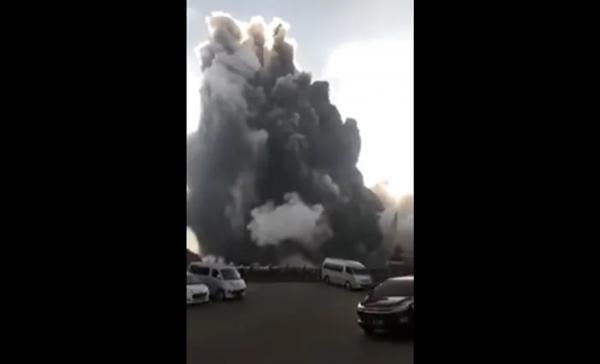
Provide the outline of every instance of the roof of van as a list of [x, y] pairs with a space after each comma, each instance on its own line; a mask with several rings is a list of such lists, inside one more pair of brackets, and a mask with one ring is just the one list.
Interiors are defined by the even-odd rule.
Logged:
[[198, 261], [190, 263], [190, 265], [208, 267], [217, 269], [226, 268], [235, 268], [235, 266], [228, 264], [220, 262], [203, 262]]
[[363, 268], [364, 266], [365, 265], [360, 262], [351, 260], [340, 259], [336, 258], [326, 258], [323, 263], [337, 263], [344, 264], [351, 267], [358, 267]]

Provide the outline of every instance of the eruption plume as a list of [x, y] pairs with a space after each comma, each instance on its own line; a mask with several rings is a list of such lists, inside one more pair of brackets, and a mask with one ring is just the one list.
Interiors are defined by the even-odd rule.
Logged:
[[199, 127], [188, 139], [188, 224], [196, 234], [205, 253], [225, 257], [228, 261], [277, 263], [290, 257], [318, 262], [325, 256], [359, 259], [383, 249], [381, 232], [378, 223], [383, 206], [376, 195], [364, 186], [362, 175], [356, 166], [361, 147], [359, 130], [355, 119], [342, 120], [337, 108], [330, 102], [328, 82], [313, 81], [310, 74], [298, 70], [294, 63], [295, 46], [287, 37], [289, 26], [277, 18], [268, 25], [260, 17], [252, 18], [249, 23], [242, 23], [223, 13], [213, 13], [207, 20], [211, 36], [207, 42], [197, 49], [203, 72], [203, 83], [200, 91], [202, 112]]

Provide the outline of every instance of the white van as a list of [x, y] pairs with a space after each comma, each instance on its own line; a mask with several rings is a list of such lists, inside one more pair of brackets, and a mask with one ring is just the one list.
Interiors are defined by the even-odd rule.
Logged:
[[233, 266], [222, 263], [208, 262], [191, 262], [187, 270], [199, 279], [199, 281], [208, 286], [211, 297], [217, 300], [222, 300], [228, 298], [240, 298], [244, 297], [247, 286], [245, 281], [241, 277], [237, 269]]
[[372, 286], [373, 282], [372, 278], [365, 266], [361, 263], [356, 261], [330, 258], [326, 258], [323, 263], [321, 269], [321, 279], [328, 284], [337, 284], [342, 285], [348, 289], [362, 289]]

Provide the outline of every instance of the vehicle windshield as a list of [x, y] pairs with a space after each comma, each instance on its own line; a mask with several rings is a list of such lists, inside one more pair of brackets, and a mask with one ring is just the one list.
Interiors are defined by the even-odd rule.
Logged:
[[392, 281], [387, 281], [376, 287], [373, 291], [371, 295], [371, 299], [375, 300], [386, 297], [409, 297], [414, 295], [414, 280], [390, 280]]
[[237, 270], [233, 269], [222, 269], [221, 272], [221, 274], [224, 280], [236, 280], [240, 279], [240, 276]]
[[369, 275], [369, 271], [365, 268], [353, 268], [347, 267], [347, 271], [351, 274], [356, 275]]
[[199, 278], [191, 275], [188, 275], [187, 278], [187, 285], [189, 285], [200, 284], [201, 282]]

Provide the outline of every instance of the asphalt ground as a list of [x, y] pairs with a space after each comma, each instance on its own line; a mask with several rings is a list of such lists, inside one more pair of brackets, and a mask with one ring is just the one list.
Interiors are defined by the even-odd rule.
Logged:
[[413, 342], [411, 338], [397, 336], [372, 338], [365, 336], [356, 322], [355, 306], [366, 293], [347, 291], [340, 287], [328, 286], [322, 283], [257, 283], [249, 282], [245, 299], [237, 301], [217, 302], [187, 307], [187, 364], [212, 363], [224, 364], [251, 363], [289, 363], [293, 364], [326, 363], [331, 364], [376, 363], [413, 364]]

